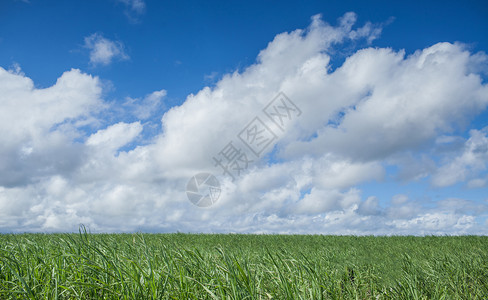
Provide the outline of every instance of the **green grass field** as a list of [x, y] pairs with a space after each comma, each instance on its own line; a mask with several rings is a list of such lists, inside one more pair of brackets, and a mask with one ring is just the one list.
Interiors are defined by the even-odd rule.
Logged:
[[469, 236], [459, 237], [383, 237], [272, 235], [121, 234], [89, 234], [80, 231], [80, 234], [40, 234], [0, 235], [0, 299], [488, 299], [488, 237]]

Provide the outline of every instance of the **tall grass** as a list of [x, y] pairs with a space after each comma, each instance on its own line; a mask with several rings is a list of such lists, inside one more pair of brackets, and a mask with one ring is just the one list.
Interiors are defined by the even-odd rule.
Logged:
[[77, 234], [42, 234], [0, 235], [0, 299], [484, 299], [488, 298], [488, 237], [467, 236], [463, 237], [383, 237], [271, 235], [206, 235], [184, 234], [89, 234], [83, 229]]

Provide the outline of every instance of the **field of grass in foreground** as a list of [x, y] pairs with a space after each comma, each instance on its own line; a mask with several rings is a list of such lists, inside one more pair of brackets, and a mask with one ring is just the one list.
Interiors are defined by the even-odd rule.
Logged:
[[89, 234], [80, 231], [80, 234], [40, 234], [0, 235], [0, 299], [484, 299], [488, 298], [488, 237], [468, 236], [458, 237], [382, 237], [275, 235], [206, 235], [184, 234]]

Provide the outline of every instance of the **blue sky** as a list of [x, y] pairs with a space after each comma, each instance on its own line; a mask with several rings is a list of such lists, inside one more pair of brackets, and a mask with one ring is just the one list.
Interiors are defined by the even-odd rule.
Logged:
[[[388, 22], [374, 46], [406, 50], [407, 54], [436, 43], [461, 41], [470, 45], [474, 51], [486, 50], [488, 46], [486, 35], [488, 7], [484, 1], [413, 1], [394, 3], [390, 1], [373, 1], [369, 3], [361, 1], [287, 1], [283, 2], [269, 1], [174, 1], [148, 1], [143, 13], [130, 12], [135, 21], [129, 20], [124, 12], [128, 9], [124, 4], [116, 1], [46, 1], [2, 1], [0, 8], [2, 32], [0, 59], [2, 66], [9, 66], [15, 62], [40, 86], [50, 86], [66, 69], [79, 68], [112, 81], [116, 88], [113, 92], [113, 97], [141, 96], [150, 91], [163, 87], [168, 90], [168, 95], [177, 103], [181, 103], [189, 93], [194, 93], [210, 83], [204, 76], [217, 72], [217, 77], [252, 64], [260, 50], [264, 48], [276, 34], [308, 26], [310, 17], [316, 14], [323, 14], [327, 21], [333, 23], [346, 12], [353, 11], [358, 14], [358, 23], [369, 21], [377, 23]], [[106, 38], [122, 41], [131, 60], [101, 68], [92, 68], [86, 58], [87, 50], [83, 48], [83, 38], [95, 32], [103, 33]]]
[[[391, 3], [387, 1], [240, 1], [155, 1], [133, 0], [70, 1], [5, 0], [0, 3], [0, 64], [1, 70], [0, 107], [3, 112], [0, 181], [0, 232], [76, 230], [81, 222], [96, 231], [166, 231], [391, 234], [488, 234], [488, 189], [488, 123], [487, 52], [488, 5], [483, 1], [415, 1]], [[257, 115], [280, 92], [284, 92], [304, 113], [279, 134], [279, 141], [232, 183], [213, 164], [212, 158], [230, 141]], [[184, 190], [190, 176], [201, 171], [216, 173], [222, 185], [222, 197], [209, 209], [191, 205]]]

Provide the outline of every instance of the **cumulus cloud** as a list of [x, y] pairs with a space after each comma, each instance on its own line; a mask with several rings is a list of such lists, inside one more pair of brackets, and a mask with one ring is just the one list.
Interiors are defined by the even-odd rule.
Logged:
[[94, 121], [94, 114], [104, 106], [100, 97], [102, 89], [98, 78], [85, 74], [78, 70], [73, 69], [64, 73], [53, 86], [43, 89], [36, 89], [32, 81], [20, 73], [16, 73], [0, 68], [0, 101], [2, 109], [0, 111], [0, 130], [1, 140], [0, 153], [3, 158], [0, 162], [0, 186], [7, 186], [25, 185], [36, 180], [40, 177], [70, 172], [83, 160], [83, 150], [79, 145], [72, 143], [73, 139], [80, 137], [82, 133], [76, 128], [80, 124], [89, 124]]
[[94, 33], [84, 39], [85, 43], [85, 47], [90, 50], [90, 63], [94, 65], [109, 65], [113, 60], [117, 59], [122, 60], [126, 60], [130, 58], [125, 52], [124, 47], [122, 43], [117, 41], [112, 41], [103, 37], [100, 33]]
[[105, 129], [99, 131], [91, 135], [86, 141], [86, 145], [99, 149], [105, 150], [111, 152], [115, 151], [130, 142], [141, 133], [142, 129], [142, 125], [138, 122], [130, 124], [120, 122]]
[[[94, 231], [152, 231], [251, 232], [364, 234], [423, 234], [488, 233], [482, 220], [487, 216], [487, 204], [465, 199], [445, 199], [441, 202], [427, 203], [398, 194], [387, 204], [376, 195], [365, 194], [358, 186], [371, 181], [381, 182], [388, 174], [384, 166], [409, 167], [397, 176], [403, 180], [418, 180], [432, 175], [433, 184], [444, 185], [468, 179], [473, 187], [483, 185], [482, 171], [487, 159], [483, 151], [486, 135], [485, 129], [473, 129], [466, 143], [446, 150], [439, 146], [460, 141], [454, 134], [488, 105], [488, 88], [472, 65], [484, 55], [470, 53], [462, 44], [440, 43], [408, 55], [401, 50], [374, 48], [362, 49], [350, 55], [342, 66], [332, 70], [330, 63], [333, 50], [350, 41], [373, 41], [381, 33], [381, 25], [368, 23], [356, 29], [356, 15], [348, 12], [335, 27], [325, 23], [320, 16], [314, 16], [309, 27], [279, 34], [260, 52], [255, 63], [242, 71], [224, 75], [212, 88], [208, 87], [188, 96], [183, 104], [171, 108], [161, 116], [161, 131], [143, 143], [138, 142], [145, 126], [141, 121], [156, 116], [166, 94], [165, 90], [155, 91], [142, 98], [127, 98], [111, 105], [110, 109], [131, 111], [138, 121], [108, 123], [96, 112], [110, 105], [101, 98], [101, 86], [98, 79], [74, 69], [63, 74], [55, 85], [46, 89], [36, 89], [32, 81], [25, 75], [0, 69], [1, 136], [0, 150], [4, 158], [0, 166], [0, 231], [53, 231], [74, 230], [81, 222]], [[197, 208], [186, 199], [185, 188], [190, 176], [204, 171], [216, 174], [221, 182], [222, 195], [217, 203], [206, 209]], [[253, 154], [238, 134], [256, 117], [275, 133], [276, 139], [258, 155]], [[248, 168], [232, 180], [213, 160], [230, 142], [250, 159]], [[263, 110], [281, 90], [301, 110], [282, 128], [278, 127]], [[476, 175], [443, 179], [441, 168], [454, 168], [460, 173]], [[82, 131], [82, 126], [97, 117], [99, 121], [91, 132]], [[458, 159], [442, 161], [439, 170], [436, 155], [457, 155]]]
[[470, 131], [470, 137], [466, 142], [461, 152], [454, 158], [449, 156], [447, 161], [437, 170], [433, 176], [432, 181], [435, 186], [442, 187], [453, 185], [459, 182], [463, 182], [469, 179], [468, 185], [473, 188], [486, 186], [486, 179], [482, 178], [475, 178], [485, 170], [488, 162], [488, 127], [486, 127], [481, 130], [474, 129]]
[[167, 92], [163, 89], [164, 90], [155, 91], [149, 94], [142, 98], [135, 98], [127, 97], [124, 106], [125, 106], [124, 110], [129, 110], [132, 115], [141, 120], [148, 119], [160, 110], [165, 109], [162, 100], [166, 96]]
[[[439, 133], [451, 132], [458, 126], [462, 126], [465, 122], [485, 109], [488, 103], [488, 93], [487, 86], [482, 84], [479, 75], [467, 72], [472, 56], [459, 44], [440, 43], [406, 57], [403, 51], [395, 52], [390, 49], [363, 49], [353, 55], [334, 73], [324, 77], [324, 87], [333, 92], [315, 96], [324, 100], [319, 103], [327, 103], [325, 108], [326, 117], [335, 120], [332, 124], [323, 125], [317, 130], [317, 124], [328, 122], [324, 118], [316, 120], [310, 119], [308, 132], [317, 131], [317, 136], [309, 141], [300, 141], [290, 144], [285, 151], [287, 157], [313, 152], [318, 155], [325, 151], [332, 152], [356, 160], [368, 161], [386, 157], [408, 149], [413, 150], [436, 138]], [[330, 99], [337, 93], [333, 86], [346, 91], [339, 99]], [[320, 109], [322, 105], [318, 104], [316, 109]]]

